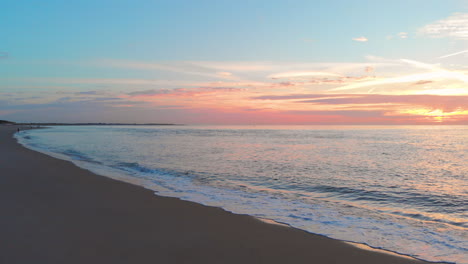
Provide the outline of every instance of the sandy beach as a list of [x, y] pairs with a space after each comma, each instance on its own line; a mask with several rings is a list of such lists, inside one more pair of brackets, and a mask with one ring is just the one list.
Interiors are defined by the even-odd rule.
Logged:
[[234, 214], [223, 210], [173, 198], [157, 196], [151, 191], [141, 187], [99, 176], [78, 167], [70, 162], [56, 159], [22, 147], [12, 136], [18, 127], [12, 126], [0, 126], [0, 263], [182, 263], [381, 263], [428, 263], [423, 261], [397, 255], [361, 249], [344, 242], [292, 228], [263, 222], [251, 216]]

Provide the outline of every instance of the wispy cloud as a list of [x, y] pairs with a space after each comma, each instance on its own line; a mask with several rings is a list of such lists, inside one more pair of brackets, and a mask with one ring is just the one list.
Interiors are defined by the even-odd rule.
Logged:
[[396, 38], [399, 39], [407, 39], [409, 36], [410, 35], [406, 32], [400, 32], [394, 35], [387, 35], [386, 38], [387, 40], [391, 40]]
[[231, 73], [227, 72], [213, 72], [213, 70], [198, 66], [189, 62], [171, 62], [161, 63], [163, 62], [155, 63], [136, 61], [108, 60], [100, 60], [95, 62], [95, 65], [106, 67], [124, 68], [129, 69], [149, 70], [162, 71], [173, 72], [188, 75], [193, 75], [213, 78], [220, 79], [218, 78], [227, 79], [237, 79]]
[[441, 75], [443, 79], [444, 78], [451, 79], [455, 79], [463, 82], [468, 83], [468, 75], [458, 71], [453, 71], [447, 70], [437, 65], [434, 65], [407, 59], [402, 59], [401, 61], [412, 65], [421, 68], [433, 71], [436, 75]]
[[271, 71], [279, 67], [278, 65], [272, 62], [250, 61], [252, 62], [244, 61], [189, 61], [190, 64], [205, 68], [212, 69], [220, 71], [237, 72], [254, 72]]
[[200, 87], [188, 89], [184, 88], [168, 89], [155, 89], [140, 91], [131, 92], [126, 95], [133, 97], [150, 97], [171, 96], [183, 96], [181, 97], [193, 96], [203, 94], [222, 92], [229, 92], [240, 91], [243, 89], [237, 88], [215, 87]]
[[362, 36], [361, 37], [353, 38], [354, 41], [363, 42], [367, 42], [368, 40], [366, 37]]
[[432, 83], [435, 81], [425, 80], [422, 80], [418, 81], [412, 84], [415, 85], [422, 85]]
[[449, 37], [450, 38], [468, 40], [468, 13], [454, 13], [454, 14], [445, 19], [439, 20], [423, 27], [418, 31], [422, 34], [430, 37], [437, 38]]
[[325, 72], [304, 71], [297, 71], [295, 72], [283, 72], [269, 75], [268, 78], [275, 79], [288, 78], [292, 78], [311, 77], [320, 76], [339, 77], [343, 77], [340, 75], [335, 73]]
[[0, 80], [6, 80], [20, 82], [32, 83], [36, 84], [39, 83], [62, 84], [80, 84], [103, 85], [124, 85], [128, 86], [151, 85], [176, 86], [201, 86], [195, 82], [191, 81], [172, 80], [150, 79], [143, 79], [121, 78], [59, 78], [61, 77], [53, 78], [32, 78], [0, 78]]
[[[372, 80], [359, 82], [331, 89], [328, 91], [341, 91], [354, 89], [366, 87], [373, 87], [381, 85], [414, 82], [437, 80], [444, 79], [448, 79], [460, 81], [468, 84], [468, 75], [458, 71], [453, 71], [447, 70], [437, 65], [434, 65], [407, 59], [400, 59], [399, 61], [414, 67], [417, 68], [426, 70], [428, 72], [413, 74], [401, 75], [396, 77], [380, 78]], [[374, 88], [368, 91], [371, 92]]]
[[232, 61], [191, 61], [186, 63], [188, 63], [213, 70], [217, 72], [229, 72], [237, 74], [245, 73], [250, 74], [260, 74], [264, 73], [269, 76], [276, 74], [292, 72], [323, 72], [344, 75], [350, 72], [359, 70], [361, 71], [369, 66], [374, 67], [378, 67], [391, 66], [395, 62], [389, 63], [381, 61], [368, 63], [364, 62], [329, 62], [315, 63], [293, 62], [288, 62], [268, 61], [264, 62], [260, 61], [240, 62]]
[[265, 95], [253, 97], [250, 99], [259, 100], [287, 100], [306, 99], [319, 98], [340, 97], [344, 97], [342, 96], [348, 97], [351, 95], [347, 94], [343, 95], [339, 94], [334, 94], [330, 95], [322, 94], [286, 94], [284, 95]]
[[459, 52], [448, 54], [443, 56], [437, 57], [440, 59], [446, 58], [459, 55], [463, 54], [468, 53], [468, 50], [464, 50]]
[[399, 34], [398, 32], [398, 37], [402, 39], [404, 39], [408, 38], [408, 33], [406, 32], [400, 32]]
[[396, 95], [374, 94], [287, 94], [285, 95], [266, 95], [250, 98], [254, 100], [292, 100], [297, 103], [304, 103], [342, 105], [360, 105], [365, 104], [380, 105], [381, 108], [386, 108], [390, 104], [401, 104], [425, 106], [437, 108], [445, 110], [452, 110], [457, 108], [468, 109], [468, 96], [441, 95]]
[[229, 72], [217, 72], [217, 75], [221, 76], [226, 77], [232, 76], [233, 74]]
[[[468, 83], [468, 76], [463, 75], [458, 73], [454, 73], [445, 71], [440, 71], [438, 72], [433, 72], [401, 76], [390, 78], [383, 78], [375, 80], [349, 84], [349, 85], [339, 87], [328, 90], [331, 91], [341, 91], [355, 89], [359, 88], [376, 86], [388, 84], [407, 83], [422, 81], [430, 79], [455, 79], [463, 81]], [[375, 87], [368, 91], [371, 92]]]
[[335, 104], [340, 105], [349, 104], [353, 105], [358, 104], [376, 104], [381, 105], [383, 109], [389, 104], [400, 104], [421, 106], [425, 106], [440, 109], [446, 111], [452, 111], [455, 109], [468, 109], [468, 96], [450, 96], [428, 95], [391, 95], [369, 94], [362, 95], [354, 95], [348, 96], [342, 95], [334, 97], [326, 96], [321, 96], [324, 98], [318, 98], [310, 100], [299, 101], [297, 102], [303, 103], [326, 104]]
[[101, 91], [84, 91], [80, 92], [76, 92], [75, 95], [100, 95], [105, 94]]
[[[259, 100], [258, 104], [271, 105], [280, 105], [284, 106], [285, 113], [291, 113], [295, 115], [334, 116], [341, 121], [350, 120], [354, 117], [362, 118], [361, 121], [368, 122], [376, 122], [380, 120], [388, 124], [392, 119], [397, 123], [427, 123], [444, 121], [462, 124], [468, 122], [468, 95], [461, 96], [427, 95], [396, 95], [374, 94], [284, 94], [282, 95], [266, 95], [250, 98], [253, 100]], [[369, 120], [368, 117], [376, 117], [377, 119]]]

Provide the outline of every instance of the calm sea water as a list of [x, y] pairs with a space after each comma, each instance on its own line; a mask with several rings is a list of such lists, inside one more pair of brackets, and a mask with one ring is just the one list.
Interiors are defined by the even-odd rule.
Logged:
[[278, 221], [302, 229], [334, 238], [362, 243], [428, 260], [468, 263], [468, 126], [399, 127], [391, 126], [366, 127], [362, 126], [330, 127], [326, 126], [249, 127], [148, 126], [66, 126], [20, 132], [17, 137], [22, 144], [60, 158], [71, 160], [78, 165], [103, 175], [145, 186], [160, 195], [176, 197], [208, 205], [218, 206], [230, 211]]

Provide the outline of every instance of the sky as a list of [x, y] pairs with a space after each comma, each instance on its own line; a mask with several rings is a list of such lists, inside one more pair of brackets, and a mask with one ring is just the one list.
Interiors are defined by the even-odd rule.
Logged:
[[0, 16], [0, 119], [22, 122], [91, 122], [255, 125], [270, 124], [361, 124], [372, 125], [445, 124], [468, 124], [468, 0], [395, 0], [391, 1], [369, 0], [306, 0], [270, 1], [253, 0], [171, 1], [143, 0], [137, 1], [103, 0], [57, 1], [47, 0], [3, 0]]

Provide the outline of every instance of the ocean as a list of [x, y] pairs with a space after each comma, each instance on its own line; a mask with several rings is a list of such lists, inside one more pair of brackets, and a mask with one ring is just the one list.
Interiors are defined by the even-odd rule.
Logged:
[[154, 191], [158, 195], [174, 197], [207, 205], [220, 207], [238, 214], [247, 214], [263, 219], [269, 219], [311, 232], [342, 240], [359, 243], [431, 261], [468, 263], [468, 126], [234, 126], [57, 126], [52, 128], [23, 131], [15, 135], [19, 142], [27, 147], [55, 157], [72, 161], [77, 165], [101, 175], [143, 186]]

